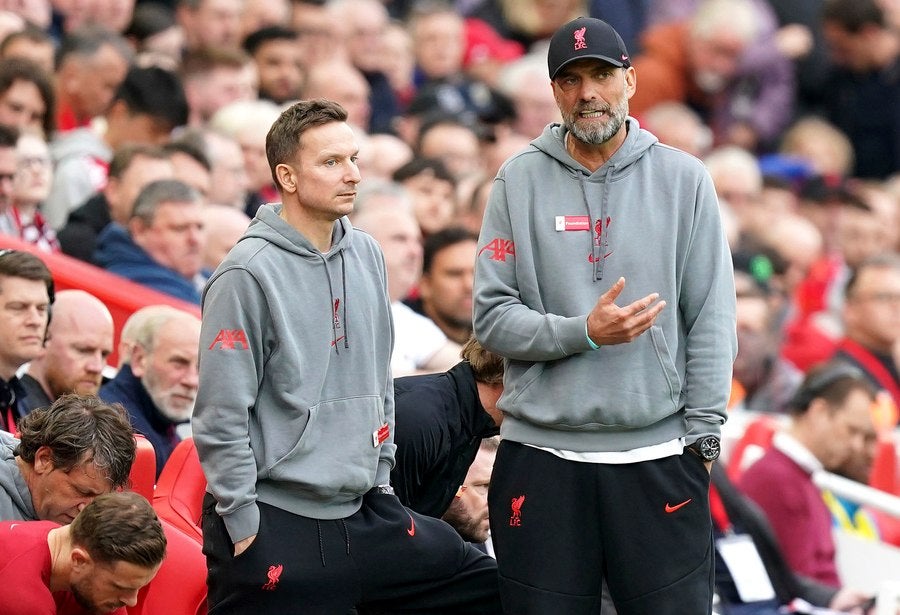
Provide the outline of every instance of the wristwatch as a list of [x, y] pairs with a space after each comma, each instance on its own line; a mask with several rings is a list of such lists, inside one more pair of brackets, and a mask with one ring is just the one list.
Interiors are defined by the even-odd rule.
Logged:
[[371, 489], [375, 493], [391, 495], [395, 495], [394, 489], [389, 485], [377, 485]]
[[718, 437], [709, 435], [702, 437], [687, 447], [705, 461], [714, 461], [718, 459], [720, 455], [720, 441]]

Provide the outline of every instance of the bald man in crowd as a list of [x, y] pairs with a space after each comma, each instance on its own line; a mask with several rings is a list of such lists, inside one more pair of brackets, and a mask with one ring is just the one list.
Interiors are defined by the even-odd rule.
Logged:
[[102, 380], [102, 372], [113, 346], [114, 328], [112, 315], [102, 301], [84, 290], [64, 290], [57, 293], [44, 347], [40, 355], [31, 361], [26, 373], [20, 379], [26, 393], [23, 403], [27, 412], [39, 407], [48, 406], [63, 394], [95, 395], [99, 390]]

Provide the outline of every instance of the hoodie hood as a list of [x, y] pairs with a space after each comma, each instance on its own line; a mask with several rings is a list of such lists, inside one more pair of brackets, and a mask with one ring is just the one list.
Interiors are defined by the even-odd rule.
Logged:
[[[340, 352], [340, 347], [349, 348], [349, 328], [347, 320], [347, 274], [344, 253], [349, 247], [351, 239], [351, 224], [346, 216], [336, 220], [333, 226], [332, 245], [330, 250], [323, 254], [303, 235], [281, 217], [282, 205], [279, 203], [262, 205], [245, 233], [238, 242], [261, 239], [278, 247], [307, 259], [321, 262], [325, 265], [323, 269], [331, 298], [332, 344], [336, 352]], [[329, 261], [340, 258], [341, 278], [340, 288], [336, 290], [328, 271]]]
[[7, 520], [36, 520], [37, 516], [33, 504], [30, 492], [19, 469], [14, 453], [19, 441], [8, 433], [0, 431], [0, 488], [6, 497], [0, 497], [0, 519]]
[[645, 154], [648, 149], [658, 141], [657, 137], [645, 130], [641, 129], [637, 120], [632, 117], [627, 117], [625, 123], [627, 131], [625, 140], [621, 146], [606, 163], [592, 173], [572, 157], [567, 150], [565, 144], [566, 134], [570, 131], [564, 126], [557, 123], [548, 125], [540, 136], [533, 140], [531, 145], [555, 159], [572, 171], [573, 175], [577, 173], [592, 181], [608, 181], [611, 175], [624, 173], [632, 165]]
[[89, 157], [104, 161], [110, 161], [113, 152], [93, 128], [85, 127], [69, 131], [55, 139], [51, 149], [52, 158], [57, 164], [69, 157]]
[[567, 128], [560, 124], [549, 124], [542, 134], [532, 142], [532, 146], [556, 160], [578, 181], [584, 209], [590, 220], [597, 221], [592, 232], [591, 261], [593, 265], [593, 280], [596, 282], [603, 279], [605, 261], [608, 254], [608, 226], [605, 221], [609, 221], [607, 191], [598, 204], [590, 198], [584, 182], [611, 182], [628, 174], [631, 167], [659, 140], [652, 133], [641, 129], [637, 119], [628, 116], [625, 123], [627, 132], [625, 140], [619, 148], [600, 168], [592, 172], [572, 157], [566, 147]]
[[350, 222], [345, 216], [335, 221], [332, 239], [332, 247], [327, 253], [323, 254], [302, 234], [280, 217], [282, 205], [279, 203], [262, 205], [239, 242], [255, 238], [263, 239], [281, 248], [307, 258], [330, 258], [347, 248], [350, 240]]

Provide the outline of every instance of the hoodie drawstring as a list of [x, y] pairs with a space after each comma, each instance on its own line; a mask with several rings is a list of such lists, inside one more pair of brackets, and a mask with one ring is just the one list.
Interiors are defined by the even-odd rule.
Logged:
[[[326, 566], [326, 562], [324, 550], [324, 540], [320, 520], [316, 520], [318, 540], [322, 565], [324, 567]], [[350, 539], [348, 530], [344, 519], [339, 519], [340, 524], [345, 543], [346, 553], [349, 557], [350, 553]]]
[[326, 565], [324, 549], [324, 543], [322, 535], [320, 520], [316, 520], [317, 532], [318, 536], [318, 540], [322, 565], [324, 568]]
[[583, 200], [589, 219], [592, 223], [591, 244], [591, 255], [590, 259], [593, 267], [592, 282], [602, 281], [606, 253], [608, 229], [606, 193], [601, 197], [601, 213], [599, 218], [594, 221], [587, 194], [583, 173], [576, 171]]
[[346, 551], [347, 555], [350, 555], [350, 541], [349, 532], [343, 519], [339, 519], [343, 530], [345, 541], [346, 547]]
[[[346, 263], [343, 254], [343, 249], [339, 253], [341, 261], [341, 265], [343, 304], [343, 316], [344, 338], [344, 345], [345, 349], [349, 349], [349, 325], [347, 315], [347, 299], [346, 270]], [[348, 550], [349, 548], [349, 537], [348, 539]]]
[[[339, 250], [339, 256], [341, 263], [341, 286], [342, 297], [335, 298], [335, 295], [325, 256], [321, 254], [319, 256], [323, 261], [331, 299], [332, 344], [336, 353], [340, 355], [338, 343], [342, 338], [345, 349], [349, 349], [347, 314], [346, 300], [347, 296], [346, 277], [346, 265], [342, 250]], [[344, 332], [343, 336], [339, 336], [338, 331], [343, 327]], [[341, 316], [339, 316], [339, 310], [341, 310]]]

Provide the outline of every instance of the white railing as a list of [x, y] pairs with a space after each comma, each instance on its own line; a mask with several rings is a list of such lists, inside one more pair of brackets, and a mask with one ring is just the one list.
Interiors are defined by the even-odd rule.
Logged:
[[821, 489], [827, 489], [836, 495], [867, 507], [876, 509], [893, 517], [900, 518], [900, 498], [888, 493], [840, 476], [823, 471], [813, 473], [813, 482]]

